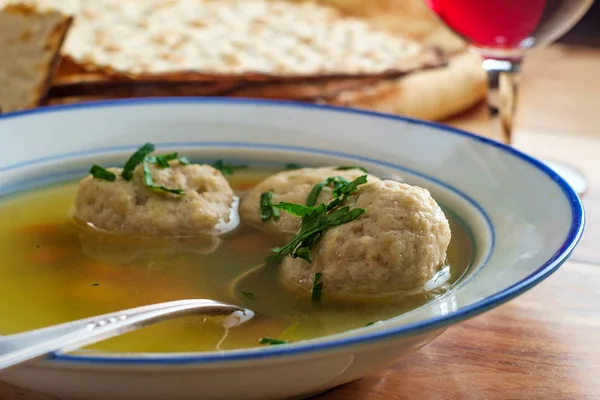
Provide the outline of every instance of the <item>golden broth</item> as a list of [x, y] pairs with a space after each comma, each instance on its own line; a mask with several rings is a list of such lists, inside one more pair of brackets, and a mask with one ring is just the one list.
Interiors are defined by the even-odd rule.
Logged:
[[[270, 337], [293, 341], [307, 339], [361, 327], [370, 322], [387, 319], [422, 305], [440, 293], [426, 293], [405, 298], [400, 304], [377, 305], [360, 307], [311, 303], [310, 299], [296, 297], [282, 288], [273, 272], [267, 268], [235, 293], [231, 288], [236, 278], [262, 263], [272, 247], [284, 244], [257, 230], [244, 226], [225, 236], [217, 250], [208, 255], [182, 250], [169, 253], [147, 255], [135, 261], [123, 262], [93, 259], [84, 254], [80, 241], [68, 217], [77, 189], [77, 182], [69, 182], [11, 197], [0, 204], [0, 328], [0, 334], [9, 334], [114, 311], [158, 302], [194, 298], [208, 298], [242, 305], [265, 316], [226, 332], [217, 321], [191, 317], [162, 323], [96, 344], [89, 348], [112, 351], [151, 352], [203, 351], [257, 346], [261, 337]], [[451, 284], [467, 270], [472, 254], [472, 246], [467, 232], [460, 222], [448, 215], [453, 237], [448, 252]], [[275, 170], [243, 170], [228, 179], [237, 191], [246, 190]]]

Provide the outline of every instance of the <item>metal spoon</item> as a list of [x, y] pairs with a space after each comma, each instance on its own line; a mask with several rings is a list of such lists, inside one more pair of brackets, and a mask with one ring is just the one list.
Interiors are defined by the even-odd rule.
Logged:
[[192, 299], [161, 303], [134, 308], [29, 331], [7, 336], [0, 337], [0, 371], [46, 356], [57, 351], [66, 352], [144, 327], [158, 322], [178, 317], [192, 315], [215, 317], [226, 317], [222, 324], [226, 328], [235, 327], [249, 320], [255, 315], [253, 311], [238, 306], [205, 299]]

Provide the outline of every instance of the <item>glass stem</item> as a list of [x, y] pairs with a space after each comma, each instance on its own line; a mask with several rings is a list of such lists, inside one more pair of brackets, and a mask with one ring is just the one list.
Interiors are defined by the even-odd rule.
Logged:
[[512, 140], [513, 122], [515, 114], [520, 75], [521, 59], [501, 60], [488, 58], [484, 58], [482, 64], [488, 76], [488, 96], [487, 96], [494, 137], [509, 145], [512, 145]]

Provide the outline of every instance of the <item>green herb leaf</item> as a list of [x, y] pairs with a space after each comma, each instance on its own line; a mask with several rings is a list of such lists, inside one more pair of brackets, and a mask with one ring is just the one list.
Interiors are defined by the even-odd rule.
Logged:
[[337, 226], [351, 221], [357, 218], [367, 210], [360, 208], [351, 209], [347, 206], [344, 207], [339, 209], [334, 212], [329, 216], [328, 221], [329, 226]]
[[365, 327], [367, 327], [375, 324], [375, 322], [370, 322], [366, 324]]
[[332, 185], [334, 190], [348, 183], [346, 179], [342, 177], [329, 177], [324, 181], [315, 185], [311, 191], [307, 199], [306, 204], [308, 206], [313, 206], [316, 204], [318, 197], [322, 191], [325, 186]]
[[178, 159], [181, 164], [184, 165], [190, 165], [191, 163], [189, 159], [185, 156], [180, 156]]
[[92, 286], [99, 286], [99, 283], [93, 283]]
[[228, 163], [227, 163], [222, 160], [216, 160], [212, 165], [212, 166], [220, 171], [225, 176], [233, 174], [235, 170], [240, 169], [248, 168], [248, 166], [246, 165], [235, 165]]
[[146, 143], [135, 152], [129, 159], [125, 164], [121, 175], [125, 180], [129, 181], [132, 179], [133, 173], [136, 167], [143, 162], [144, 162], [145, 158], [155, 150], [155, 146], [150, 143]]
[[340, 171], [347, 170], [357, 169], [362, 171], [366, 173], [368, 173], [368, 172], [364, 167], [356, 166], [341, 166], [335, 169]]
[[359, 185], [367, 183], [367, 175], [362, 175], [353, 181], [346, 184], [341, 185], [334, 189], [333, 193], [334, 199], [327, 206], [328, 210], [331, 210], [339, 205], [355, 192]]
[[280, 215], [279, 209], [275, 208], [272, 202], [272, 192], [271, 191], [267, 192], [261, 193], [260, 200], [261, 218], [262, 222], [265, 222], [272, 218], [275, 222], [279, 219]]
[[179, 195], [183, 195], [185, 194], [184, 190], [180, 189], [170, 189], [160, 185], [155, 185], [154, 180], [153, 182], [152, 172], [150, 168], [150, 165], [154, 159], [150, 157], [145, 157], [143, 161], [143, 174], [144, 182], [148, 188], [156, 191], [169, 193]]
[[295, 170], [303, 168], [300, 164], [293, 163], [289, 163], [285, 165], [285, 169], [288, 170]]
[[169, 168], [170, 165], [169, 164], [164, 158], [155, 158], [157, 159], [153, 160], [155, 164], [162, 168]]
[[311, 298], [313, 302], [318, 302], [321, 300], [323, 285], [322, 277], [322, 273], [316, 273], [314, 278]]
[[116, 180], [116, 176], [113, 172], [109, 171], [102, 167], [98, 165], [93, 165], [89, 171], [93, 178], [112, 182]]
[[247, 298], [253, 300], [251, 299], [255, 299], [255, 297], [254, 293], [250, 292], [247, 292], [243, 291], [241, 292], [243, 296]]
[[289, 255], [294, 258], [299, 257], [311, 263], [310, 251], [318, 241], [324, 231], [330, 227], [337, 226], [352, 221], [364, 213], [366, 209], [358, 208], [350, 210], [349, 206], [335, 209], [340, 203], [353, 193], [360, 184], [366, 183], [366, 174], [351, 182], [343, 181], [333, 177], [329, 178], [320, 184], [316, 185], [310, 195], [314, 195], [315, 189], [321, 185], [321, 189], [326, 185], [332, 184], [338, 188], [333, 190], [338, 196], [328, 204], [322, 203], [315, 207], [308, 205], [304, 206], [291, 203], [280, 203], [272, 207], [280, 208], [294, 215], [303, 216], [300, 230], [287, 244], [281, 247], [272, 249], [275, 254], [267, 258], [267, 263], [272, 264], [278, 263], [285, 257]]
[[298, 257], [310, 263], [312, 263], [312, 258], [311, 260], [310, 252], [311, 248], [307, 246], [301, 246], [296, 249], [292, 256], [295, 258]]
[[306, 206], [315, 206], [317, 199], [325, 185], [324, 183], [319, 183], [314, 186], [308, 196], [306, 202]]
[[333, 192], [333, 196], [336, 197], [342, 196], [344, 200], [356, 191], [359, 186], [367, 183], [367, 175], [362, 175], [353, 181], [343, 185], [336, 187]]
[[313, 234], [309, 236], [300, 243], [300, 246], [290, 255], [294, 258], [299, 257], [312, 264], [312, 258], [311, 260], [310, 252], [312, 248], [321, 236], [322, 235], [322, 231]]
[[285, 211], [295, 216], [304, 217], [311, 214], [317, 208], [313, 206], [305, 206], [298, 204], [286, 202], [281, 202], [277, 204], [271, 206], [273, 207]]
[[168, 168], [170, 167], [169, 162], [178, 158], [178, 153], [174, 152], [176, 153], [172, 153], [164, 155], [153, 157], [153, 160], [159, 167], [164, 168]]
[[276, 254], [268, 259], [270, 263], [278, 262], [286, 256], [292, 254], [293, 258], [297, 256], [293, 253], [300, 244], [314, 234], [326, 228], [324, 224], [326, 217], [326, 204], [322, 204], [316, 208], [311, 214], [306, 216], [303, 220], [301, 228], [298, 234], [294, 237], [283, 247], [272, 249]]
[[276, 339], [268, 337], [264, 337], [259, 340], [259, 343], [261, 344], [278, 345], [291, 343], [289, 342], [291, 341]]

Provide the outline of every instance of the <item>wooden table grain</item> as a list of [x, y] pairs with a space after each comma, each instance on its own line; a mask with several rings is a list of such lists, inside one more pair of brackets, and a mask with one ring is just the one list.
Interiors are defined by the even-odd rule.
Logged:
[[[502, 306], [450, 328], [430, 345], [365, 378], [317, 396], [314, 400], [446, 400], [450, 399], [471, 400], [548, 399], [557, 400], [600, 399], [600, 245], [600, 78], [600, 50], [557, 45], [532, 54], [524, 66], [523, 81], [516, 127], [516, 147], [534, 156], [564, 161], [578, 167], [587, 174], [591, 186], [584, 198], [587, 215], [587, 226], [582, 241], [569, 261], [550, 277], [532, 290]], [[478, 107], [447, 122], [452, 125], [484, 135], [489, 135], [485, 109]], [[4, 384], [0, 384], [0, 400], [56, 400]]]
[[597, 343], [600, 327], [597, 305], [600, 300], [600, 266], [570, 262], [540, 285], [518, 298], [497, 309], [462, 323], [448, 330], [432, 343], [419, 351], [402, 359], [382, 371], [319, 396], [314, 400], [385, 400], [416, 399], [420, 400], [539, 399], [600, 399], [600, 348]]

